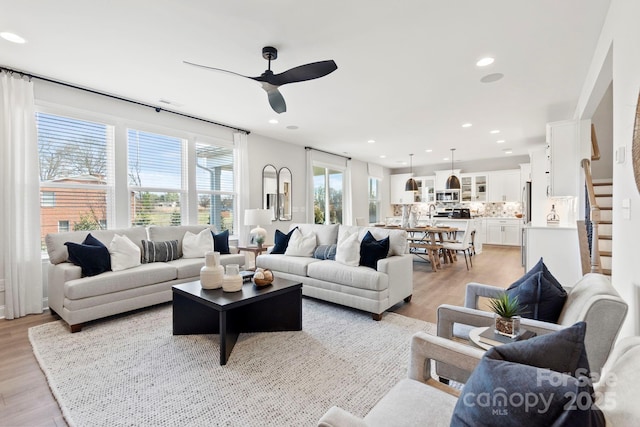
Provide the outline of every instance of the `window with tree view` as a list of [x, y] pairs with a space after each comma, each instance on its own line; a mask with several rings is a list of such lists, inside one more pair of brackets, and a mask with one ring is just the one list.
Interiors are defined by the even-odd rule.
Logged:
[[113, 128], [109, 125], [38, 112], [36, 116], [38, 139], [41, 203], [41, 234], [43, 243], [45, 234], [68, 230], [92, 230], [106, 228], [111, 207], [112, 182], [111, 177], [111, 167], [108, 160], [111, 156], [113, 144]]
[[183, 155], [186, 145], [184, 139], [131, 129], [128, 129], [127, 134], [129, 184], [130, 196], [131, 224], [135, 226], [158, 225], [180, 225], [182, 221], [182, 212], [181, 208], [184, 204], [183, 198], [186, 193], [184, 189], [186, 179], [183, 175]]
[[234, 170], [234, 153], [233, 148], [196, 143], [196, 182], [198, 198], [198, 224], [213, 224], [218, 231], [229, 230], [229, 234], [234, 234], [235, 201]]
[[314, 204], [314, 222], [317, 224], [343, 224], [343, 172], [319, 166], [313, 166]]

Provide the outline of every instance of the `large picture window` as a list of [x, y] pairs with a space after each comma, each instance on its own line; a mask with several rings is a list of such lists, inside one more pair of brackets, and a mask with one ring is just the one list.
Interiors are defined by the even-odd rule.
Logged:
[[112, 181], [112, 165], [110, 161], [113, 145], [113, 128], [109, 125], [40, 112], [36, 114], [39, 156], [41, 200], [41, 234], [43, 241], [46, 234], [67, 230], [92, 230], [107, 227], [111, 207]]
[[130, 129], [127, 133], [129, 187], [130, 193], [131, 225], [135, 226], [158, 225], [180, 225], [182, 221], [182, 211], [185, 182], [183, 163], [183, 154], [186, 144], [183, 139]]

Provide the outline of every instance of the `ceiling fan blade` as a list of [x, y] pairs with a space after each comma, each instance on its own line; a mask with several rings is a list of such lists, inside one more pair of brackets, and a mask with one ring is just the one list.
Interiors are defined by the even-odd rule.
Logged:
[[222, 72], [234, 75], [245, 78], [254, 79], [251, 77], [249, 77], [241, 74], [226, 70], [212, 67], [194, 63], [187, 61], [183, 61], [183, 63], [197, 67], [198, 67], [210, 70]]
[[269, 102], [273, 110], [279, 114], [286, 112], [286, 104], [284, 99], [282, 95], [279, 91], [277, 87], [263, 82], [262, 85], [263, 89], [267, 92], [268, 96]]
[[273, 75], [263, 74], [265, 81], [275, 86], [280, 86], [286, 84], [316, 79], [327, 75], [334, 71], [338, 68], [336, 64], [333, 60], [328, 60], [302, 65], [288, 70], [282, 73]]

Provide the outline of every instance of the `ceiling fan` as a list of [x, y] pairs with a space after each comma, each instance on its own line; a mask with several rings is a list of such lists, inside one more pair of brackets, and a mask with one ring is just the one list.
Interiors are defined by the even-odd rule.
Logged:
[[278, 113], [286, 112], [286, 103], [281, 93], [279, 92], [278, 87], [286, 84], [316, 79], [327, 75], [336, 70], [337, 66], [333, 60], [321, 61], [307, 64], [295, 67], [279, 74], [274, 74], [270, 67], [271, 61], [277, 59], [277, 49], [271, 46], [267, 46], [262, 48], [262, 55], [264, 59], [268, 60], [268, 69], [258, 77], [251, 77], [230, 71], [185, 61], [183, 63], [207, 69], [224, 72], [251, 79], [261, 83], [262, 87], [267, 93], [269, 102], [273, 110]]

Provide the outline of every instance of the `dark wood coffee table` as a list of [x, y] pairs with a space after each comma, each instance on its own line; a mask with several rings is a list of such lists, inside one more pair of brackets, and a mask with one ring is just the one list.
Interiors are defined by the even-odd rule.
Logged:
[[250, 282], [243, 285], [242, 291], [228, 293], [220, 289], [210, 290], [202, 289], [199, 281], [190, 282], [172, 286], [173, 296], [173, 335], [204, 334], [220, 334], [220, 365], [226, 364], [240, 333], [251, 332], [302, 331], [302, 283], [279, 278], [275, 278], [271, 285], [263, 288], [257, 288]]

